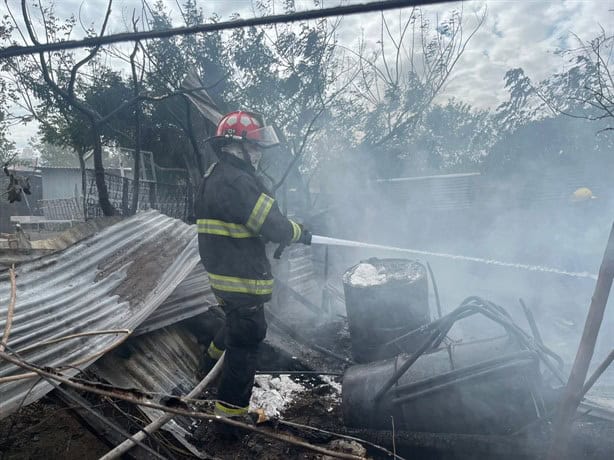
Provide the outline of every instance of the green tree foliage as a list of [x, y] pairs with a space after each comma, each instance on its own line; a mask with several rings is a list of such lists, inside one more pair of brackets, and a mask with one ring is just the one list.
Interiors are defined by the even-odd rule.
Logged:
[[[223, 45], [221, 33], [210, 33], [151, 40], [144, 45], [147, 60], [143, 84], [150, 91], [159, 94], [165, 92], [179, 90], [188, 71], [195, 68], [203, 84], [222, 112], [226, 110], [225, 104], [227, 89], [234, 82], [230, 76], [229, 60]], [[192, 172], [192, 181], [196, 183], [203, 171], [203, 156], [206, 152], [211, 153], [203, 141], [211, 135], [214, 128], [213, 124], [203, 119], [185, 97], [174, 97], [154, 102], [150, 101], [144, 102], [144, 112], [148, 116], [143, 121], [142, 147], [153, 152], [156, 163], [168, 167], [184, 167]], [[162, 1], [157, 1], [153, 6], [148, 17], [148, 27], [153, 30], [163, 30], [173, 27], [172, 20]], [[181, 5], [181, 16], [185, 26], [198, 24], [205, 21], [202, 11], [193, 0], [185, 0]], [[213, 22], [218, 20], [217, 15], [207, 19]]]
[[[322, 21], [282, 25], [266, 28], [236, 29], [231, 35], [228, 46], [233, 67], [235, 83], [228, 97], [235, 107], [247, 107], [262, 113], [278, 128], [282, 142], [282, 148], [267, 154], [263, 167], [269, 176], [275, 178], [272, 182], [278, 182], [294, 157], [303, 170], [310, 170], [319, 153], [315, 143], [318, 138], [323, 140], [329, 137], [330, 122], [338, 105], [338, 98], [351, 79], [352, 71], [338, 56], [335, 41], [337, 23]], [[259, 3], [259, 13], [268, 14], [273, 12], [269, 3]], [[289, 1], [284, 5], [286, 13], [294, 11], [294, 2]]]
[[[244, 108], [261, 112], [278, 126], [285, 148], [268, 152], [263, 165], [275, 184], [293, 158], [301, 156], [300, 169], [310, 174], [324, 168], [331, 157], [347, 156], [350, 164], [359, 164], [372, 175], [384, 177], [473, 170], [479, 168], [509, 172], [523, 162], [579, 164], [583, 155], [602, 156], [612, 143], [604, 137], [596, 141], [591, 134], [608, 126], [563, 120], [564, 112], [591, 119], [603, 118], [607, 111], [609, 70], [600, 59], [612, 41], [604, 34], [569, 55], [569, 67], [537, 84], [520, 68], [508, 70], [503, 83], [510, 97], [493, 112], [481, 111], [455, 100], [440, 102], [438, 97], [475, 32], [481, 27], [483, 16], [469, 23], [460, 11], [452, 11], [439, 23], [430, 22], [418, 7], [393, 27], [389, 16], [381, 15], [378, 49], [369, 48], [363, 39], [354, 50], [337, 44], [337, 22], [317, 21], [150, 40], [134, 48], [137, 84], [126, 69], [130, 59], [124, 48], [103, 49], [85, 64], [72, 80], [75, 97], [105, 120], [93, 133], [89, 116], [52, 92], [42, 78], [38, 62], [27, 59], [13, 62], [13, 70], [21, 75], [21, 85], [28, 88], [36, 103], [34, 112], [41, 122], [41, 141], [67, 146], [83, 155], [97, 143], [135, 148], [138, 142], [143, 150], [153, 151], [156, 164], [167, 167], [184, 167], [194, 172], [192, 181], [197, 182], [214, 124], [202, 118], [183, 95], [167, 96], [179, 90], [188, 70], [195, 69], [203, 85], [221, 112]], [[157, 1], [133, 24], [134, 28], [161, 30], [177, 26], [162, 0]], [[71, 71], [79, 61], [72, 52], [60, 52], [51, 73], [60, 88], [71, 86]], [[218, 15], [206, 18], [195, 0], [180, 2], [182, 26], [222, 20]], [[49, 37], [55, 40], [70, 37], [76, 24], [75, 18], [59, 19], [46, 10]], [[254, 14], [273, 14], [272, 1], [255, 2]], [[139, 94], [139, 132], [135, 128], [136, 104], [127, 103]], [[283, 3], [284, 12], [294, 11], [294, 1]], [[125, 63], [117, 67], [118, 55]]]
[[[69, 127], [72, 120], [87, 120], [87, 133], [92, 136], [95, 177], [100, 205], [105, 215], [113, 215], [115, 211], [109, 200], [104, 174], [102, 155], [104, 133], [102, 128], [112, 115], [102, 115], [87, 102], [88, 88], [95, 87], [99, 76], [106, 73], [100, 69], [105, 66], [97, 61], [99, 46], [78, 55], [69, 51], [43, 53], [33, 56], [26, 56], [9, 61], [22, 103], [38, 121], [45, 125], [51, 120], [63, 117]], [[56, 42], [70, 38], [76, 24], [75, 16], [65, 19], [58, 18], [55, 12], [55, 4], [34, 4], [30, 6], [37, 11], [42, 25], [42, 39], [37, 33], [34, 20], [26, 3], [22, 3], [23, 26], [15, 20], [13, 25], [20, 30], [18, 34], [27, 43]], [[111, 10], [108, 4], [100, 34], [104, 33]], [[85, 31], [90, 36], [96, 33], [91, 27]], [[91, 73], [87, 74], [83, 72], [84, 66], [89, 66]], [[70, 136], [74, 137], [74, 129], [70, 128]], [[38, 103], [31, 101], [35, 97]], [[15, 17], [11, 11], [11, 18]]]
[[579, 46], [575, 49], [567, 50], [562, 53], [568, 60], [568, 67], [565, 71], [555, 74], [540, 85], [543, 94], [542, 98], [553, 110], [574, 118], [583, 118], [593, 121], [603, 122], [605, 132], [614, 130], [614, 64], [611, 59], [614, 46], [614, 34], [602, 28], [600, 34], [588, 42], [584, 41], [576, 36], [576, 40]]
[[[9, 112], [8, 107], [10, 100], [10, 88], [6, 78], [0, 75], [0, 163], [3, 164], [12, 157], [14, 145], [8, 138], [8, 124]], [[0, 21], [0, 45], [4, 46], [10, 43], [10, 37], [13, 29], [7, 16], [4, 16]], [[5, 72], [7, 68], [5, 63], [0, 63], [0, 72]]]
[[[40, 126], [39, 131], [42, 142], [59, 146], [66, 146], [81, 155], [94, 148], [96, 140], [90, 121], [84, 114], [70, 107], [70, 105], [61, 100], [51, 105], [41, 105], [39, 112], [44, 121]], [[132, 97], [130, 89], [119, 73], [113, 71], [95, 62], [89, 66], [89, 70], [97, 77], [84, 86], [79, 85], [79, 97], [88, 106], [94, 108], [98, 114], [104, 117], [112, 113], [123, 103]], [[99, 135], [104, 145], [113, 145], [123, 143], [129, 138], [132, 110], [128, 108], [114, 114], [100, 128]], [[43, 93], [43, 97], [49, 96]]]
[[8, 112], [7, 108], [8, 104], [6, 93], [6, 86], [5, 82], [0, 81], [0, 163], [3, 164], [10, 159], [13, 155], [14, 143], [8, 139], [8, 124], [7, 120], [8, 116]]
[[[261, 113], [278, 127], [284, 148], [267, 152], [263, 165], [266, 175], [271, 176], [273, 184], [283, 175], [294, 155], [301, 156], [309, 150], [310, 141], [318, 132], [336, 95], [331, 83], [339, 81], [339, 69], [334, 58], [334, 43], [333, 32], [325, 21], [264, 28], [238, 29], [228, 33], [214, 33], [175, 37], [149, 41], [146, 45], [148, 59], [151, 65], [146, 72], [145, 85], [158, 91], [164, 88], [179, 88], [188, 70], [195, 68], [203, 85], [222, 113], [239, 109], [253, 110]], [[153, 151], [159, 164], [172, 166], [187, 164], [190, 168], [190, 160], [185, 153], [202, 154], [208, 148], [202, 141], [213, 134], [214, 124], [204, 122], [183, 98], [174, 98], [150, 104], [151, 129], [143, 147]], [[152, 8], [149, 23], [150, 29], [166, 29], [172, 26], [171, 19], [162, 2], [158, 1]], [[182, 5], [182, 17], [186, 26], [205, 22], [202, 11], [193, 0], [186, 0]], [[257, 2], [257, 13], [266, 14], [271, 12], [271, 3]], [[288, 1], [284, 11], [292, 11], [294, 5]], [[217, 22], [220, 17], [214, 16], [206, 19]]]
[[602, 107], [595, 102], [595, 92], [599, 85], [601, 69], [583, 54], [573, 56], [568, 68], [537, 83], [532, 82], [522, 69], [511, 69], [506, 73], [505, 84], [510, 98], [498, 107], [493, 117], [493, 123], [496, 135], [485, 164], [486, 169], [505, 175], [563, 168], [582, 170], [593, 168], [596, 174], [602, 173], [611, 162], [611, 152], [614, 145], [614, 136], [608, 135], [609, 117]]
[[425, 113], [422, 123], [417, 127], [414, 137], [410, 140], [409, 147], [411, 166], [415, 173], [441, 170], [452, 172], [475, 170], [489, 153], [494, 134], [489, 111], [475, 110], [470, 105], [450, 99], [446, 104], [437, 104], [433, 106]]
[[[299, 143], [314, 119], [320, 115], [328, 108], [326, 104], [333, 93], [332, 83], [339, 82], [338, 73], [343, 71], [336, 60], [333, 32], [326, 21], [308, 23], [290, 24], [267, 28], [235, 29], [229, 39], [229, 50], [234, 69], [235, 84], [230, 97], [234, 104], [256, 108], [273, 119], [285, 138]], [[293, 2], [286, 2], [285, 13], [293, 12], [294, 8]], [[261, 14], [271, 13], [270, 8], [261, 4]]]

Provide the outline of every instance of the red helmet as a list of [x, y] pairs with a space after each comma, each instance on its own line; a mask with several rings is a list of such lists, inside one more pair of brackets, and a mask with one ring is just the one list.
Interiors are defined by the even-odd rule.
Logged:
[[218, 144], [222, 144], [224, 140], [244, 141], [253, 143], [263, 148], [273, 147], [279, 144], [278, 138], [272, 126], [266, 125], [262, 116], [253, 112], [241, 111], [235, 111], [227, 114], [221, 119], [217, 126], [215, 135], [211, 140]]

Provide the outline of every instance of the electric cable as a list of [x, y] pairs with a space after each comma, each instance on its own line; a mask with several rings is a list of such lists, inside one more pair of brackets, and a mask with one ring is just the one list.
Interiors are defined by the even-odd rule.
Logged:
[[39, 53], [70, 49], [96, 47], [107, 44], [125, 42], [130, 42], [198, 33], [214, 32], [231, 29], [296, 22], [308, 20], [321, 19], [334, 16], [347, 16], [357, 14], [451, 2], [451, 0], [389, 0], [368, 3], [317, 9], [291, 13], [213, 23], [201, 24], [195, 26], [138, 32], [128, 32], [103, 36], [91, 37], [79, 40], [68, 40], [60, 42], [37, 44], [30, 46], [13, 46], [0, 50], [0, 59]]

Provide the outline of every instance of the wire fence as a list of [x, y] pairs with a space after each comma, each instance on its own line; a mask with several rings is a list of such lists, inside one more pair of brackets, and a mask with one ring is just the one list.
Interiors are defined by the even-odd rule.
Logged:
[[[184, 184], [168, 184], [145, 181], [139, 181], [137, 211], [155, 209], [166, 215], [189, 222], [192, 211], [192, 186], [186, 179]], [[110, 202], [118, 215], [126, 216], [130, 215], [134, 190], [134, 181], [128, 178], [105, 173], [105, 178]], [[86, 218], [98, 217], [104, 215], [100, 207], [98, 192], [95, 181], [94, 171], [88, 169], [87, 174], [86, 209]]]
[[84, 220], [82, 205], [77, 197], [73, 197], [71, 198], [45, 199], [39, 200], [39, 207], [44, 217], [50, 220], [71, 220], [80, 221]]

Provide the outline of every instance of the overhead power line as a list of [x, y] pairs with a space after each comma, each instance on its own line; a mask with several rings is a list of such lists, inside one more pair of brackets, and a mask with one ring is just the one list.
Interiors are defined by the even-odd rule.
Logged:
[[202, 24], [195, 26], [174, 28], [163, 30], [136, 32], [129, 32], [97, 37], [91, 37], [79, 40], [73, 40], [24, 46], [13, 46], [0, 50], [0, 59], [37, 53], [79, 48], [93, 47], [112, 43], [129, 42], [197, 33], [202, 33], [247, 27], [281, 23], [286, 23], [324, 18], [335, 16], [343, 16], [364, 13], [450, 2], [450, 0], [389, 0], [360, 4], [350, 5], [276, 15], [214, 23]]

